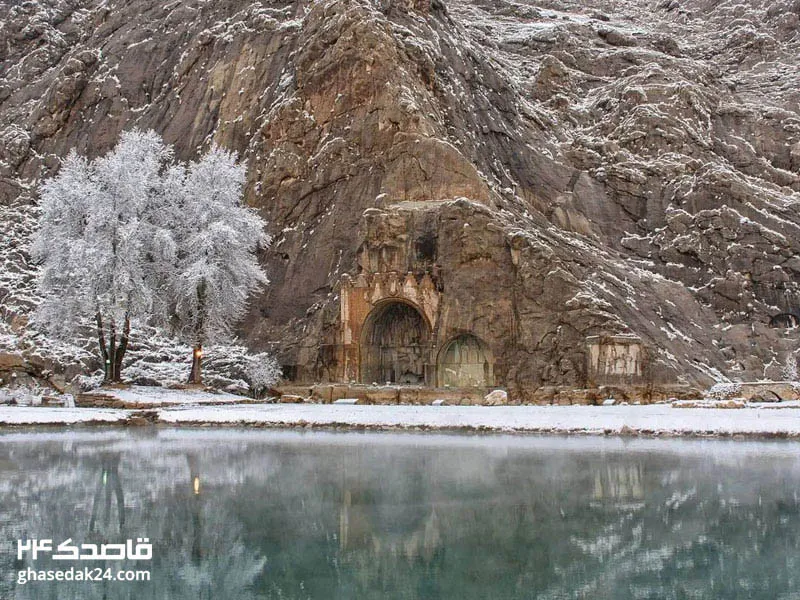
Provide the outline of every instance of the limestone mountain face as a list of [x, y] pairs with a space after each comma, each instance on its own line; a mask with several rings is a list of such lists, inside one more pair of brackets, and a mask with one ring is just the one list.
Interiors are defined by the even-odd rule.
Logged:
[[[9, 231], [1, 247], [9, 274], [0, 279], [7, 321], [25, 311], [24, 239], [35, 211], [35, 187], [71, 148], [93, 156], [111, 149], [123, 128], [154, 128], [187, 160], [214, 143], [236, 150], [248, 167], [247, 201], [266, 217], [275, 241], [262, 257], [272, 283], [255, 301], [241, 334], [254, 349], [275, 349], [291, 375], [302, 380], [359, 380], [359, 349], [347, 348], [341, 282], [361, 275], [414, 274], [416, 286], [426, 274], [437, 293], [425, 363], [434, 365], [454, 336], [474, 334], [491, 357], [492, 381], [522, 398], [539, 387], [588, 385], [587, 339], [599, 335], [637, 335], [648, 351], [647, 381], [704, 385], [718, 378], [779, 378], [799, 347], [795, 332], [769, 325], [772, 316], [800, 309], [800, 81], [797, 1], [736, 3], [701, 0], [578, 2], [567, 0], [381, 0], [124, 2], [88, 0], [0, 2], [0, 202]], [[366, 297], [379, 288], [364, 282]], [[374, 296], [364, 310], [386, 300]]]

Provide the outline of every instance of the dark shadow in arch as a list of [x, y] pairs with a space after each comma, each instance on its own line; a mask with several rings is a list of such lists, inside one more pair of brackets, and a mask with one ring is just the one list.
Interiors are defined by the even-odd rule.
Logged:
[[783, 400], [777, 393], [771, 390], [764, 390], [750, 397], [749, 402], [762, 402], [767, 403], [778, 402], [782, 402]]
[[360, 378], [362, 383], [422, 385], [428, 382], [427, 376], [431, 343], [431, 327], [424, 315], [413, 303], [404, 300], [392, 298], [379, 302], [368, 315], [362, 329]]

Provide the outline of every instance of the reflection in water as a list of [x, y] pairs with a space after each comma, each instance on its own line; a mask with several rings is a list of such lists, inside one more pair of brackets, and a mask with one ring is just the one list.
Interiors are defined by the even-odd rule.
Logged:
[[151, 583], [33, 583], [17, 587], [7, 575], [0, 583], [1, 598], [290, 599], [477, 598], [796, 598], [800, 590], [797, 572], [800, 470], [796, 442], [631, 441], [583, 438], [433, 436], [165, 430], [148, 437], [123, 432], [47, 432], [0, 435], [0, 569], [5, 575], [26, 567], [53, 568], [46, 560], [16, 562], [12, 540], [31, 537], [90, 541], [148, 537], [153, 545], [153, 561], [104, 567], [153, 570]]
[[[89, 533], [95, 533], [96, 529], [98, 512], [102, 512], [102, 525], [104, 532], [111, 534], [110, 524], [112, 509], [112, 492], [115, 497], [118, 522], [119, 527], [117, 533], [124, 534], [125, 514], [124, 496], [118, 471], [121, 454], [117, 452], [101, 454], [101, 466], [97, 486], [92, 505], [92, 510], [89, 522]], [[103, 503], [102, 509], [99, 507]]]
[[191, 516], [191, 540], [192, 538], [191, 551], [192, 561], [194, 565], [199, 565], [202, 557], [202, 507], [200, 493], [200, 480], [199, 459], [196, 453], [186, 453], [186, 457], [189, 473], [190, 487], [190, 491], [187, 495], [187, 501]]
[[627, 500], [634, 501], [644, 500], [644, 490], [642, 486], [642, 463], [630, 463], [628, 464], [607, 464], [605, 469], [599, 468], [594, 468], [594, 491], [593, 495], [596, 500], [621, 501]]

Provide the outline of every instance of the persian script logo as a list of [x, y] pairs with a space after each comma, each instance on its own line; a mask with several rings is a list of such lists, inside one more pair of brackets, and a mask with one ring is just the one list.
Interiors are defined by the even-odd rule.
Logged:
[[17, 559], [22, 560], [27, 552], [32, 560], [37, 560], [40, 553], [51, 554], [52, 560], [150, 560], [152, 556], [152, 546], [149, 542], [149, 538], [137, 538], [136, 541], [129, 539], [124, 543], [95, 544], [85, 543], [78, 545], [74, 543], [71, 537], [56, 546], [56, 552], [53, 554], [53, 539], [35, 539], [17, 540]]

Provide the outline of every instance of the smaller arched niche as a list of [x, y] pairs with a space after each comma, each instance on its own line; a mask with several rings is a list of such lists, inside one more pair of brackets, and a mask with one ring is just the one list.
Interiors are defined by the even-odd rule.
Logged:
[[469, 334], [462, 334], [452, 339], [444, 348], [441, 353], [438, 368], [439, 386], [458, 387], [487, 387], [493, 385], [492, 365], [488, 350], [483, 342], [473, 335]]

